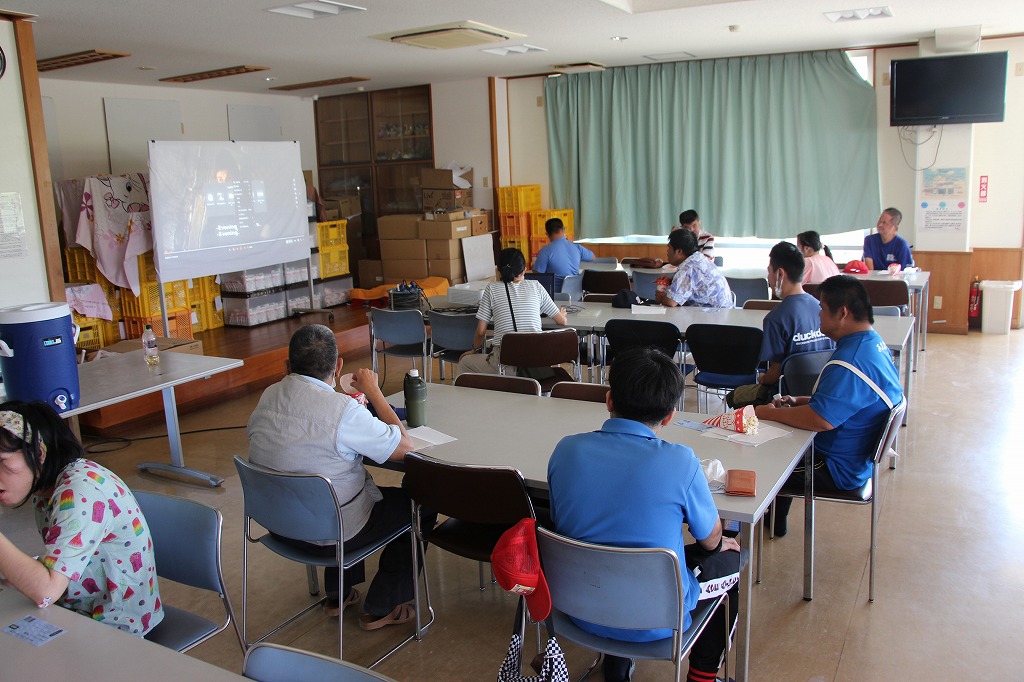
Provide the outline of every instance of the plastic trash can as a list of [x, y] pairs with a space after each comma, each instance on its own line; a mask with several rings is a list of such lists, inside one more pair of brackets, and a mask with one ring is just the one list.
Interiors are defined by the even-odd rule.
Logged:
[[1022, 288], [1022, 281], [997, 281], [983, 280], [980, 284], [980, 288], [983, 294], [982, 301], [982, 322], [981, 329], [982, 333], [1008, 334], [1011, 324], [1014, 292]]

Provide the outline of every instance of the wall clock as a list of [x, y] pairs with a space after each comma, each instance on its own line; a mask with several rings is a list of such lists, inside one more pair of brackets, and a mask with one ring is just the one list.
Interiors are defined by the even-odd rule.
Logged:
[[3, 51], [2, 45], [0, 47], [0, 78], [2, 78], [5, 72], [6, 68], [6, 57]]

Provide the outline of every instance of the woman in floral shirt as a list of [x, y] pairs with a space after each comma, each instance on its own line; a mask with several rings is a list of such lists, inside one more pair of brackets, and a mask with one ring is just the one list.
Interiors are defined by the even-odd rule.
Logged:
[[55, 603], [142, 637], [163, 619], [151, 535], [138, 504], [125, 484], [113, 472], [83, 457], [83, 449], [61, 418], [46, 404], [13, 401], [0, 404], [0, 506], [18, 507], [31, 499], [45, 548], [39, 561], [23, 553], [0, 532], [0, 576], [43, 609]]

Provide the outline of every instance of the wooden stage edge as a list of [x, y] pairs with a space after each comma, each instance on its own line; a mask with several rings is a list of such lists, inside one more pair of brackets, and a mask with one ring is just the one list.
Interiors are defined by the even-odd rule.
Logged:
[[[204, 355], [243, 359], [242, 367], [174, 387], [179, 415], [265, 388], [283, 377], [290, 338], [294, 331], [306, 324], [318, 323], [327, 325], [334, 331], [344, 359], [348, 361], [369, 357], [370, 351], [367, 309], [344, 305], [332, 309], [335, 322], [329, 322], [326, 314], [310, 314], [269, 323], [253, 328], [225, 327], [195, 334], [202, 341]], [[162, 395], [158, 392], [79, 415], [81, 429], [88, 435], [115, 436], [140, 426], [160, 423], [164, 421]]]

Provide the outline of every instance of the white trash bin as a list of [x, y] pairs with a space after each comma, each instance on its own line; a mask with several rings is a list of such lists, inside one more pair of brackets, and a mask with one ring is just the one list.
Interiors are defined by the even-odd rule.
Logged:
[[982, 298], [982, 322], [981, 329], [983, 333], [1008, 334], [1011, 324], [1014, 292], [1022, 288], [1022, 281], [998, 281], [982, 280], [979, 287], [983, 293]]

